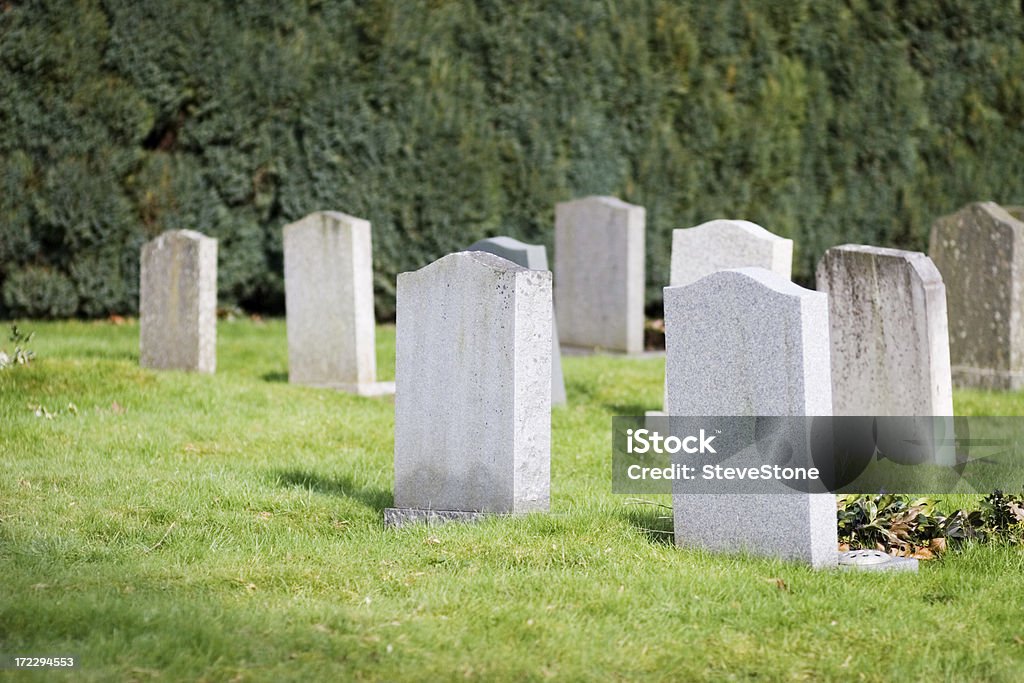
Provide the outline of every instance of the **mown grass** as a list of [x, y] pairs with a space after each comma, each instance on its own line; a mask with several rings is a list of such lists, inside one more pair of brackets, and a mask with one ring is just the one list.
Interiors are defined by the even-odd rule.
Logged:
[[[918, 575], [824, 572], [772, 560], [716, 555], [671, 546], [667, 510], [610, 494], [609, 418], [660, 405], [662, 360], [567, 356], [564, 361], [570, 405], [553, 413], [552, 514], [433, 528], [383, 529], [382, 509], [391, 503], [393, 403], [288, 385], [284, 322], [243, 320], [219, 325], [218, 372], [213, 376], [141, 370], [137, 363], [138, 326], [100, 323], [35, 323], [37, 362], [0, 373], [0, 651], [7, 655], [72, 653], [80, 659], [75, 680], [870, 680], [1020, 680], [1024, 665], [1024, 549], [1002, 545], [971, 546], [924, 565]], [[959, 412], [1020, 415], [1024, 396], [958, 393]], [[394, 330], [383, 326], [378, 333], [379, 376], [393, 378]]]

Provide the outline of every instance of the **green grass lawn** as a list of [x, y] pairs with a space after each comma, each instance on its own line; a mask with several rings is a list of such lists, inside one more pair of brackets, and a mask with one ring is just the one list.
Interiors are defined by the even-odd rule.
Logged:
[[[284, 323], [241, 320], [218, 325], [218, 373], [211, 377], [138, 368], [138, 327], [103, 323], [25, 323], [36, 335], [37, 362], [0, 373], [0, 652], [8, 655], [73, 653], [80, 661], [75, 680], [822, 680], [1022, 680], [1024, 669], [1024, 549], [1004, 545], [970, 546], [923, 565], [918, 575], [818, 571], [777, 561], [710, 554], [671, 546], [669, 511], [610, 493], [610, 418], [660, 406], [663, 360], [568, 356], [563, 360], [570, 405], [553, 411], [551, 514], [440, 527], [382, 528], [382, 510], [392, 502], [393, 402], [288, 385]], [[1023, 414], [1024, 395], [959, 392], [958, 413]], [[378, 330], [379, 378], [393, 379], [394, 329]], [[32, 675], [7, 671], [0, 677], [27, 681]]]

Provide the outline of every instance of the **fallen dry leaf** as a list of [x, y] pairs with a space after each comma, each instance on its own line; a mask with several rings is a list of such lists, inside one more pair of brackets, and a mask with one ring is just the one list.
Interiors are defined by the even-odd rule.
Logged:
[[923, 547], [917, 547], [911, 556], [912, 558], [922, 560], [931, 560], [935, 559], [935, 555], [932, 551], [927, 548]]

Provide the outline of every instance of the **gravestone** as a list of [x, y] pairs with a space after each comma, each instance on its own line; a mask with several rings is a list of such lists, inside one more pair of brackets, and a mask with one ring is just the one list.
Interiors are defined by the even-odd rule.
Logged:
[[833, 412], [837, 416], [953, 416], [945, 289], [941, 275], [931, 260], [923, 253], [860, 245], [844, 245], [829, 249], [818, 264], [816, 273], [817, 289], [829, 295]]
[[560, 340], [563, 345], [640, 354], [644, 347], [645, 209], [612, 197], [593, 196], [556, 205], [555, 240], [554, 294]]
[[953, 381], [956, 385], [990, 389], [1013, 390], [1024, 388], [1024, 304], [1024, 223], [993, 202], [982, 202], [968, 205], [956, 213], [937, 219], [931, 230], [929, 253], [945, 283], [948, 308], [949, 342]]
[[216, 367], [217, 245], [217, 241], [192, 230], [166, 231], [142, 247], [140, 261], [140, 365], [147, 368], [172, 369], [213, 373]]
[[751, 221], [718, 219], [691, 228], [673, 230], [670, 275], [670, 286], [689, 284], [720, 270], [750, 267], [765, 268], [787, 279], [791, 279], [793, 241], [776, 235]]
[[[791, 276], [793, 241], [776, 235], [755, 223], [743, 220], [716, 219], [691, 228], [673, 230], [670, 267], [670, 286], [687, 285], [720, 270], [750, 267], [765, 268], [788, 280]], [[666, 415], [664, 411], [646, 411], [649, 418]]]
[[[751, 268], [716, 272], [692, 284], [665, 288], [667, 395], [667, 410], [671, 416], [825, 416], [831, 413], [827, 296], [804, 289], [765, 269]], [[679, 493], [678, 481], [673, 498], [675, 538], [677, 545], [700, 547], [716, 551], [751, 553], [804, 561], [818, 568], [838, 565], [836, 500], [834, 494], [785, 492], [782, 483], [767, 481], [765, 493]]]
[[297, 384], [342, 390], [362, 395], [394, 393], [394, 383], [377, 382], [372, 264], [371, 226], [370, 222], [338, 212], [325, 211], [313, 213], [283, 229], [286, 318], [289, 358], [289, 382]]
[[552, 333], [551, 273], [524, 268], [489, 253], [475, 251], [450, 254], [419, 270], [398, 275], [397, 290], [394, 507], [385, 511], [385, 524], [396, 525], [418, 520], [475, 519], [482, 513], [522, 513], [548, 510], [550, 485], [550, 412]]
[[[477, 241], [466, 250], [469, 251], [483, 251], [499, 256], [528, 269], [545, 271], [549, 270], [545, 246], [528, 244], [506, 236], [498, 236]], [[566, 397], [556, 321], [552, 313], [552, 378], [551, 401], [552, 405], [565, 405]]]

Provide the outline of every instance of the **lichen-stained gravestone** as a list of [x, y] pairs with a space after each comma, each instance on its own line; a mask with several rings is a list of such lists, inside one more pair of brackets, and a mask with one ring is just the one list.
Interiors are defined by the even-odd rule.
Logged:
[[289, 374], [289, 382], [310, 386], [339, 389], [363, 395], [373, 395], [393, 392], [393, 383], [376, 383], [375, 327], [372, 270], [371, 226], [370, 222], [338, 212], [325, 211], [314, 213], [286, 226], [283, 231]]
[[[549, 270], [546, 250], [543, 245], [527, 244], [508, 236], [498, 236], [477, 241], [466, 250], [469, 251], [481, 251], [497, 255], [525, 268], [544, 271]], [[552, 311], [552, 378], [551, 401], [552, 405], [563, 405], [567, 402], [562, 369], [560, 346], [557, 331], [557, 322]]]
[[829, 296], [833, 413], [842, 416], [953, 416], [953, 410], [945, 287], [941, 275], [931, 260], [923, 253], [860, 245], [844, 245], [828, 249], [817, 266], [817, 289]]
[[957, 385], [992, 389], [1013, 390], [1024, 388], [1024, 223], [994, 202], [982, 202], [968, 205], [955, 213], [938, 219], [931, 229], [929, 252], [945, 283], [948, 308], [949, 340], [953, 382]]
[[689, 284], [720, 270], [753, 267], [765, 268], [787, 279], [791, 278], [793, 243], [791, 239], [781, 237], [752, 222], [741, 220], [716, 219], [691, 228], [673, 230], [670, 275], [670, 286]]
[[561, 343], [568, 346], [636, 353], [643, 352], [644, 332], [645, 243], [645, 211], [643, 207], [632, 205], [613, 197], [593, 196], [556, 205], [554, 296]]
[[[667, 391], [667, 410], [671, 416], [827, 416], [831, 411], [827, 297], [822, 293], [806, 290], [769, 271], [753, 268], [716, 272], [692, 284], [665, 288]], [[675, 538], [678, 545], [701, 547], [717, 551], [753, 553], [803, 561], [818, 567], [836, 566], [838, 560], [836, 500], [834, 494], [785, 492], [781, 483], [767, 484], [778, 487], [758, 494], [679, 493], [678, 485], [673, 497]]]
[[472, 519], [481, 513], [522, 513], [548, 510], [550, 485], [551, 304], [551, 273], [527, 269], [488, 253], [476, 251], [452, 253], [417, 271], [399, 274], [397, 286], [394, 508], [385, 511], [385, 522], [393, 526], [416, 520]]
[[140, 271], [140, 365], [147, 368], [172, 369], [213, 373], [216, 367], [217, 241], [192, 230], [166, 231], [142, 247]]

